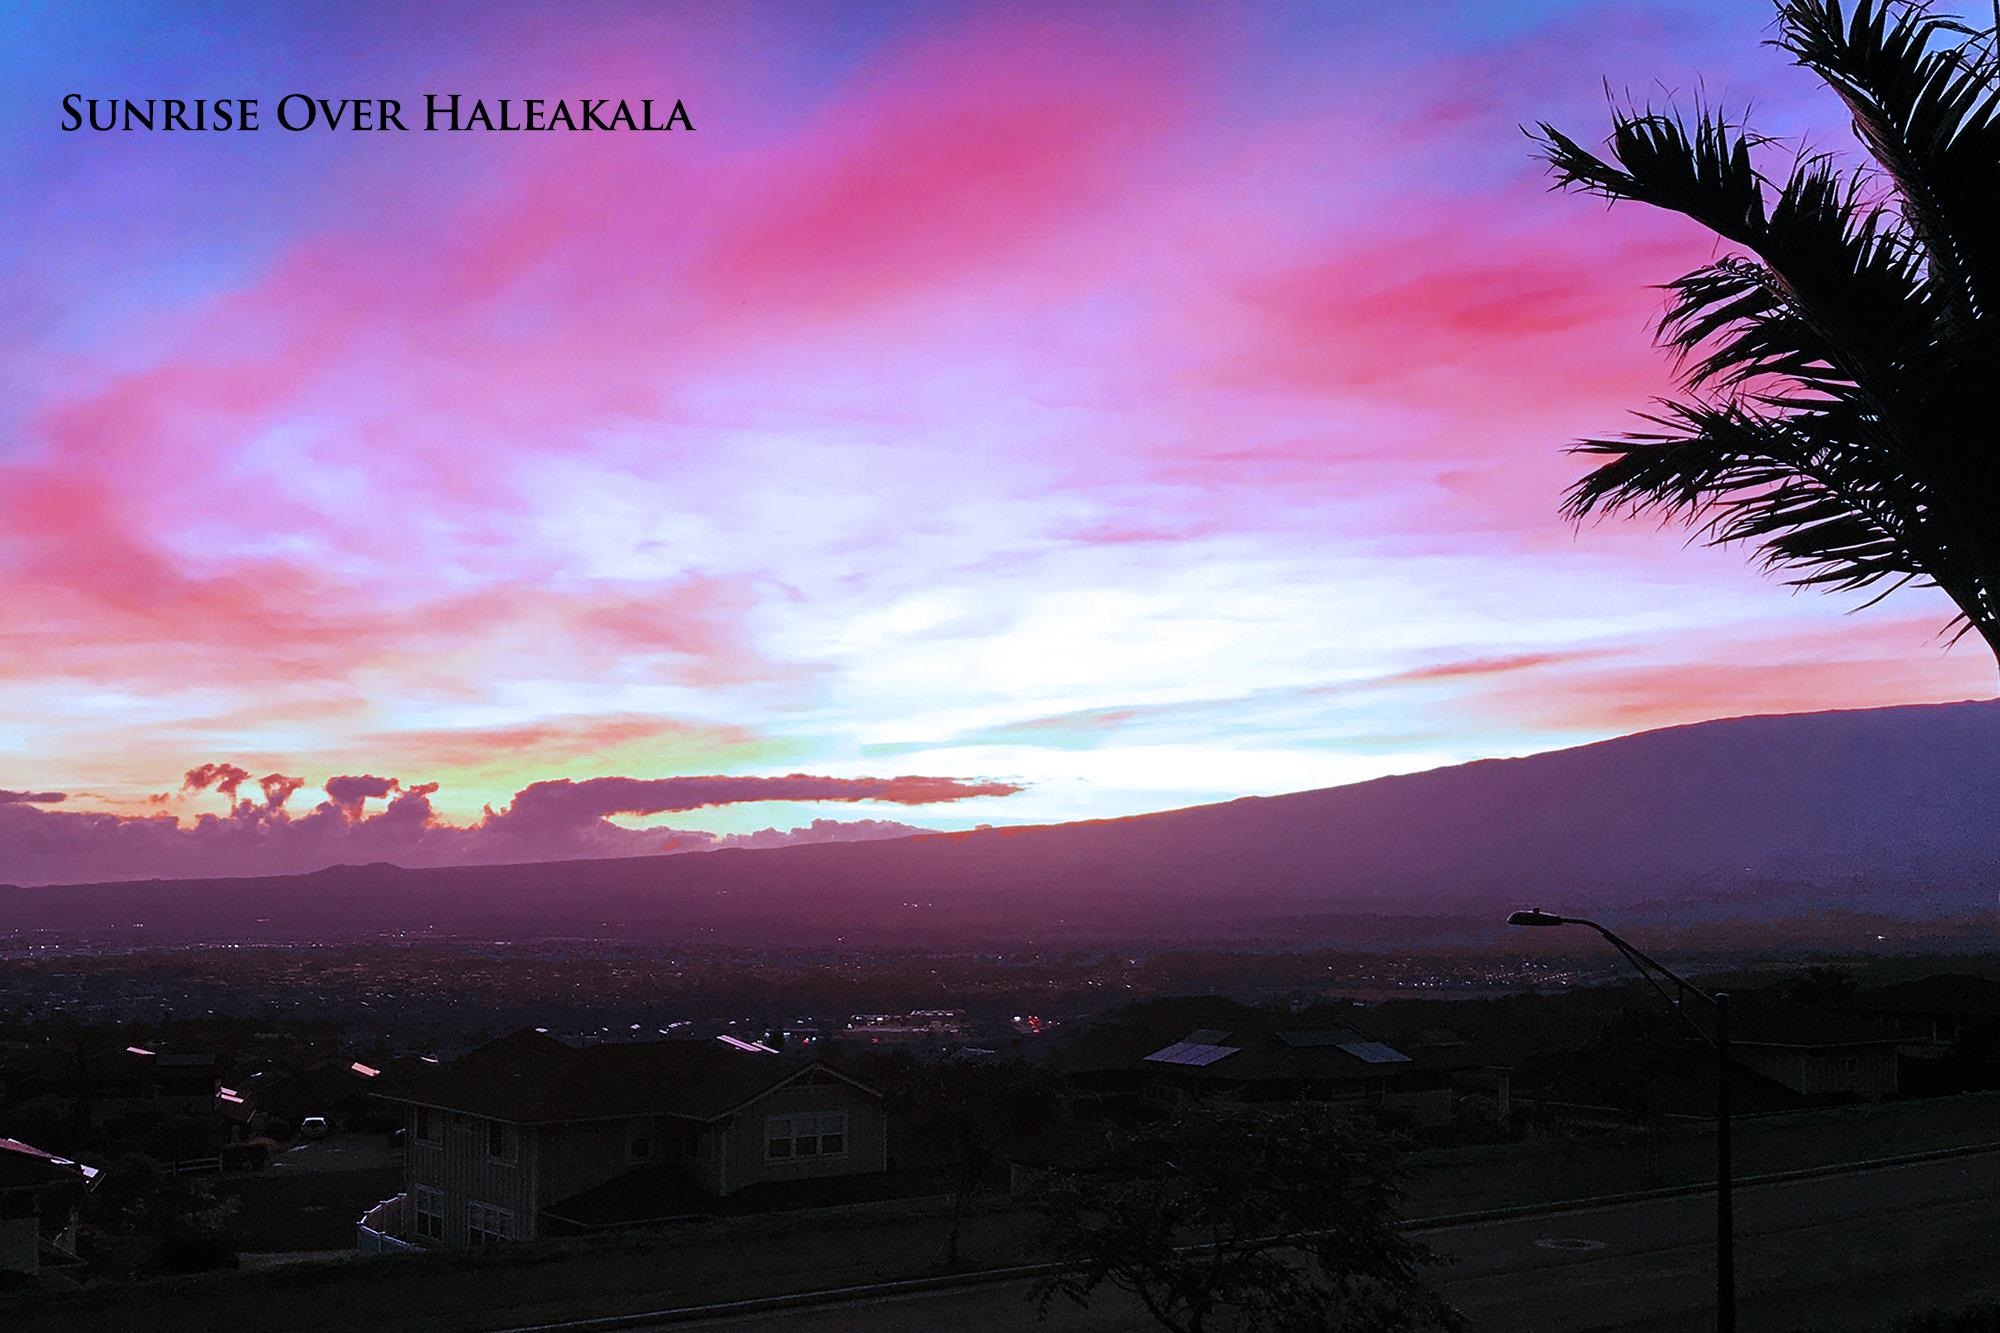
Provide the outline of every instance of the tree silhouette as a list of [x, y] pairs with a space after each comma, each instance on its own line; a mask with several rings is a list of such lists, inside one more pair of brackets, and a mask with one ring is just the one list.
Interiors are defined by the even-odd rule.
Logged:
[[1845, 171], [1826, 153], [1797, 152], [1780, 178], [1759, 166], [1777, 151], [1771, 141], [1716, 111], [1614, 107], [1608, 162], [1544, 122], [1533, 132], [1560, 188], [1648, 204], [1693, 218], [1728, 243], [1732, 252], [1672, 282], [1658, 337], [1678, 357], [1682, 394], [1641, 414], [1650, 430], [1577, 443], [1576, 451], [1602, 460], [1568, 492], [1564, 510], [1574, 520], [1616, 511], [1684, 522], [1708, 544], [1747, 544], [1795, 586], [1870, 592], [1866, 606], [1908, 584], [1939, 587], [1958, 605], [1952, 638], [1974, 631], [2000, 656], [2000, 439], [1992, 389], [2000, 363], [2000, 121], [1995, 39], [1917, 5], [1880, 0], [1784, 0], [1773, 41], [1841, 97], [1873, 165]]
[[1031, 1197], [1044, 1221], [1042, 1248], [1066, 1266], [1035, 1289], [1044, 1312], [1058, 1295], [1084, 1306], [1105, 1283], [1132, 1294], [1162, 1328], [1181, 1333], [1220, 1329], [1325, 1333], [1403, 1333], [1460, 1329], [1463, 1321], [1422, 1279], [1431, 1253], [1397, 1229], [1395, 1210], [1400, 1163], [1385, 1136], [1321, 1103], [1269, 1106], [1208, 1105], [1185, 1108], [1168, 1120], [1112, 1139], [1102, 1159], [1075, 1170], [1051, 1172], [1034, 1186]]
[[1003, 1162], [1007, 1148], [1047, 1128], [1059, 1116], [1058, 1086], [1046, 1070], [1020, 1062], [958, 1064], [941, 1062], [918, 1065], [899, 1088], [898, 1109], [908, 1109], [912, 1139], [919, 1149], [936, 1158], [954, 1201], [943, 1260], [949, 1267], [958, 1265], [964, 1221], [970, 1199]]

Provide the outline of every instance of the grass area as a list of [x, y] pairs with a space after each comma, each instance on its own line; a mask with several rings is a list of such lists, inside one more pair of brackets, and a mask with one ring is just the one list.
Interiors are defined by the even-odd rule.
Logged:
[[399, 1166], [350, 1171], [315, 1171], [287, 1175], [270, 1170], [254, 1175], [221, 1177], [216, 1184], [219, 1195], [239, 1201], [234, 1228], [240, 1250], [251, 1252], [341, 1249], [353, 1246], [355, 1220], [376, 1202], [402, 1191], [404, 1174]]
[[[667, 1230], [514, 1246], [485, 1252], [380, 1258], [99, 1287], [66, 1296], [32, 1294], [0, 1299], [0, 1327], [120, 1333], [137, 1326], [166, 1333], [205, 1333], [216, 1328], [277, 1329], [306, 1333], [369, 1327], [449, 1333], [939, 1274], [950, 1205], [942, 1200], [904, 1200], [842, 1209], [726, 1218]], [[1660, 1131], [1650, 1161], [1638, 1134], [1436, 1151], [1417, 1155], [1406, 1212], [1418, 1216], [1571, 1198], [1710, 1179], [1713, 1135], [1707, 1125], [1677, 1123]], [[1745, 1175], [2000, 1140], [2000, 1093], [1796, 1113], [1741, 1122], [1737, 1128], [1739, 1170]], [[1028, 1261], [1034, 1221], [1004, 1196], [988, 1196], [967, 1217], [961, 1269]], [[1629, 1261], [1665, 1266], [1632, 1276], [1704, 1301], [1706, 1251]], [[1780, 1245], [1767, 1259], [1746, 1246], [1746, 1284], [1753, 1261], [1782, 1276], [1800, 1265], [1802, 1282], [1813, 1264]], [[1982, 1217], [1939, 1248], [1958, 1255], [1974, 1232], [1993, 1231]], [[1621, 1309], [1607, 1293], [1579, 1292], [1577, 1309]], [[1700, 1321], [1662, 1314], [1668, 1322], [1629, 1325], [1633, 1330], [1693, 1327]], [[1838, 1237], [1871, 1234], [1887, 1222], [1843, 1223]], [[1561, 1282], [1589, 1284], [1588, 1264], [1563, 1267]], [[1496, 1305], [1494, 1328], [1524, 1327]], [[1995, 1249], [1993, 1271], [2000, 1271], [2000, 1231], [1979, 1240]], [[1745, 1327], [1790, 1329], [1798, 1324], [1745, 1319]], [[1899, 1276], [1886, 1289], [1917, 1290]]]
[[[1990, 1202], [1973, 1200], [1742, 1238], [1738, 1242], [1739, 1326], [1777, 1333], [1877, 1333], [1900, 1316], [2000, 1295], [2000, 1228], [1993, 1227]], [[1713, 1326], [1713, 1250], [1705, 1244], [1633, 1256], [1446, 1283], [1446, 1291], [1477, 1333], [1683, 1333]]]
[[[1714, 1179], [1714, 1131], [1711, 1123], [1676, 1121], [1657, 1126], [1649, 1148], [1644, 1130], [1622, 1130], [1594, 1137], [1492, 1145], [1415, 1154], [1405, 1210], [1411, 1216], [1431, 1216], [1521, 1204], [1545, 1203], [1673, 1185], [1701, 1183]], [[1736, 1174], [1745, 1176], [2000, 1141], [2000, 1093], [1980, 1093], [1944, 1098], [1800, 1111], [1736, 1121], [1732, 1136]]]
[[[448, 1333], [937, 1274], [949, 1207], [939, 1200], [852, 1207], [833, 1214], [805, 1212], [725, 1219], [655, 1232], [632, 1232], [596, 1239], [540, 1242], [478, 1252], [376, 1258], [99, 1287], [65, 1297], [27, 1296], [0, 1301], [0, 1325], [10, 1330], [53, 1329], [116, 1333], [138, 1326], [160, 1333], [207, 1333], [215, 1328], [284, 1329], [291, 1333], [370, 1328]], [[1026, 1214], [997, 1200], [967, 1218], [962, 1269], [1020, 1261], [1031, 1225]]]

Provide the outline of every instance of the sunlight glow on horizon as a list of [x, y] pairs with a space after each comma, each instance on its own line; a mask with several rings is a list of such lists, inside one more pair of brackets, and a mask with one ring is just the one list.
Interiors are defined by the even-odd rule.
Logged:
[[[1653, 216], [1550, 194], [1517, 126], [1543, 117], [1595, 136], [1604, 88], [1703, 79], [1778, 131], [1843, 139], [1840, 108], [1767, 48], [1757, 7], [1686, 3], [1466, 5], [1422, 15], [1284, 5], [1231, 8], [883, 5], [830, 27], [781, 4], [695, 13], [634, 4], [566, 18], [502, 5], [467, 42], [464, 15], [416, 15], [392, 50], [372, 40], [388, 11], [327, 6], [303, 46], [296, 14], [55, 9], [9, 15], [18, 62], [0, 151], [16, 242], [0, 259], [0, 635], [0, 789], [67, 794], [58, 809], [193, 820], [231, 808], [181, 775], [211, 761], [304, 778], [299, 813], [339, 774], [439, 785], [405, 814], [466, 826], [542, 780], [692, 776], [946, 777], [1026, 788], [929, 806], [786, 800], [607, 818], [619, 828], [735, 832], [868, 817], [942, 829], [1116, 815], [1338, 783], [1720, 716], [1992, 697], [1994, 665], [1972, 644], [1942, 652], [1943, 598], [1909, 593], [1860, 616], [1642, 522], [1569, 530], [1556, 515], [1576, 435], [1617, 430], [1670, 380], [1647, 335], [1659, 284], [1713, 253], [1710, 241]], [[140, 94], [218, 70], [245, 93], [398, 91], [682, 97], [699, 131], [657, 136], [57, 135], [58, 89]]]

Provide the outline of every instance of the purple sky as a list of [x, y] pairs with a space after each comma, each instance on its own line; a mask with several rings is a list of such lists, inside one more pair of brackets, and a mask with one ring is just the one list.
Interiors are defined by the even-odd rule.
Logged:
[[[1658, 99], [1701, 86], [1794, 142], [1847, 143], [1835, 104], [1767, 47], [1763, 7], [1727, 4], [470, 7], [33, 5], [8, 9], [0, 286], [0, 881], [306, 868], [329, 861], [499, 859], [695, 846], [769, 827], [813, 837], [1102, 816], [1337, 783], [1721, 715], [1991, 696], [1991, 661], [1940, 647], [1941, 599], [1912, 593], [1857, 618], [1645, 524], [1571, 530], [1555, 516], [1573, 436], [1616, 429], [1669, 379], [1647, 336], [1658, 284], [1713, 253], [1708, 240], [1667, 220], [1550, 194], [1518, 126], [1545, 117], [1594, 139], [1605, 124], [1604, 83]], [[693, 135], [286, 134], [270, 118], [281, 95], [394, 96], [415, 107], [425, 94], [683, 99]], [[260, 97], [258, 134], [61, 134], [64, 95]]]

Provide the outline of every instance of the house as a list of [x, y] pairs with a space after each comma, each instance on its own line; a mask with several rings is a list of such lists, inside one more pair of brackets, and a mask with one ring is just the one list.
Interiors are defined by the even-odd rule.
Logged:
[[[327, 1058], [297, 1069], [263, 1072], [217, 1090], [215, 1108], [238, 1136], [293, 1131], [308, 1117], [319, 1116], [339, 1130], [379, 1129], [397, 1114], [373, 1094], [386, 1068], [347, 1058]], [[416, 1062], [404, 1062], [398, 1067], [407, 1072]]]
[[822, 1061], [790, 1059], [754, 1042], [677, 1040], [573, 1046], [540, 1031], [523, 1031], [478, 1048], [458, 1060], [400, 1078], [377, 1094], [404, 1108], [407, 1190], [363, 1219], [362, 1248], [454, 1248], [685, 1216], [752, 1186], [789, 1185], [886, 1170], [888, 1129], [879, 1091]]
[[1944, 974], [1874, 987], [1843, 999], [1834, 1006], [1844, 1014], [1881, 1025], [1898, 1036], [1898, 1092], [1907, 1095], [1940, 1095], [2000, 1087], [2000, 981], [1969, 974]]
[[1506, 1071], [1486, 1067], [1463, 1042], [1393, 1047], [1354, 1025], [1343, 1012], [1253, 1008], [1223, 999], [1167, 999], [1135, 1005], [1084, 1032], [1056, 1059], [1056, 1067], [1080, 1094], [1109, 1104], [1127, 1100], [1168, 1106], [1183, 1099], [1220, 1095], [1246, 1101], [1312, 1099], [1366, 1105], [1418, 1124], [1449, 1123], [1461, 1101], [1476, 1094], [1487, 1108], [1506, 1105]]
[[[1758, 991], [1731, 996], [1731, 1057], [1739, 1065], [1761, 1075], [1806, 1098], [1820, 1100], [1856, 1097], [1875, 1099], [1894, 1095], [1899, 1091], [1898, 1036], [1892, 1029], [1873, 1021], [1787, 1002]], [[1698, 1012], [1693, 1015], [1705, 1028], [1713, 1021], [1710, 1015]]]
[[1922, 1059], [1940, 1059], [1955, 1056], [1983, 1063], [2000, 1062], [2000, 981], [1974, 975], [1949, 974], [1875, 987], [1839, 1004], [1842, 1012], [1886, 1024], [1902, 1039], [1904, 1056]]
[[216, 1054], [160, 1052], [132, 1045], [121, 1050], [76, 1051], [46, 1050], [20, 1063], [8, 1076], [5, 1095], [12, 1104], [46, 1097], [64, 1121], [115, 1132], [134, 1132], [178, 1116], [202, 1116], [212, 1109], [223, 1066]]
[[73, 1233], [75, 1205], [96, 1173], [92, 1169], [15, 1140], [0, 1137], [0, 1273], [35, 1275], [40, 1271], [44, 1247], [60, 1249], [59, 1238]]

